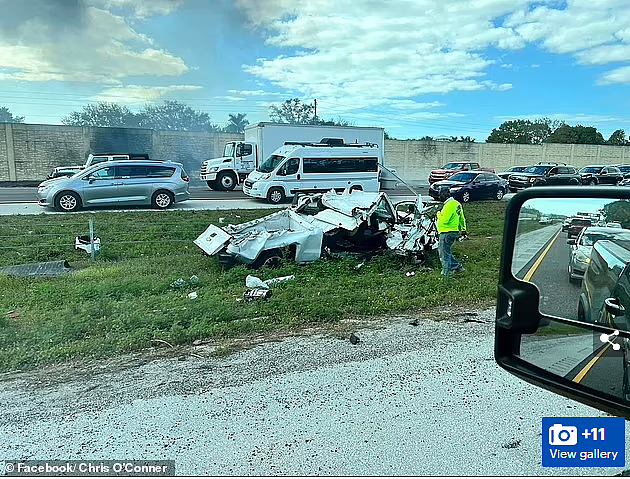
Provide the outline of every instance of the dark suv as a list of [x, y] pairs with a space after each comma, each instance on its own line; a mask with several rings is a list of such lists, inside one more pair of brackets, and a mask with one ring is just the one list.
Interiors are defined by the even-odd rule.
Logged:
[[531, 186], [537, 186], [574, 185], [578, 185], [582, 183], [581, 177], [578, 173], [576, 167], [570, 165], [554, 163], [540, 163], [527, 167], [523, 172], [514, 174], [509, 177], [509, 188], [512, 193]]
[[567, 230], [567, 238], [578, 237], [584, 228], [593, 226], [593, 220], [589, 218], [575, 217], [570, 220], [569, 226]]
[[589, 185], [617, 185], [625, 177], [618, 167], [605, 165], [590, 165], [578, 170], [582, 180], [582, 184]]

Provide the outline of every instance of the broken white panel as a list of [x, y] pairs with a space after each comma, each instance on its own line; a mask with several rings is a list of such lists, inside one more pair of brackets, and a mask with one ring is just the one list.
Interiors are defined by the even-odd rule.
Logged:
[[223, 247], [232, 237], [222, 229], [214, 225], [211, 225], [197, 238], [193, 242], [209, 255], [213, 255], [220, 251]]
[[[91, 254], [92, 252], [92, 244], [90, 243], [89, 236], [81, 236], [75, 238], [75, 249], [81, 249]], [[94, 238], [93, 242], [94, 248], [94, 252], [99, 251], [100, 247], [100, 238]]]

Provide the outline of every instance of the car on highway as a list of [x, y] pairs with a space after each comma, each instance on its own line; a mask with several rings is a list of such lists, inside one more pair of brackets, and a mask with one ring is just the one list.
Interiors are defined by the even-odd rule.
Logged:
[[624, 176], [620, 169], [614, 166], [604, 165], [589, 165], [582, 168], [577, 172], [581, 175], [582, 184], [594, 186], [595, 185], [616, 185], [623, 180]]
[[507, 168], [505, 171], [501, 172], [496, 175], [507, 181], [512, 174], [522, 172], [528, 167], [526, 166], [515, 166]]
[[75, 211], [82, 207], [148, 205], [164, 210], [175, 203], [189, 199], [189, 177], [182, 164], [168, 161], [136, 160], [125, 160], [100, 163], [78, 173], [71, 177], [47, 180], [38, 185], [37, 196], [39, 206], [52, 207], [59, 211], [68, 212]]
[[601, 240], [624, 241], [630, 242], [630, 230], [614, 227], [585, 227], [576, 239], [568, 239], [567, 244], [571, 245], [571, 248], [568, 267], [569, 280], [575, 283], [581, 281], [591, 260], [591, 252], [595, 243]]
[[573, 217], [569, 226], [567, 230], [567, 238], [577, 237], [581, 233], [584, 228], [594, 226], [594, 222], [591, 218], [581, 217]]
[[523, 172], [514, 174], [509, 177], [509, 191], [514, 192], [533, 186], [580, 185], [582, 180], [576, 167], [570, 165], [554, 163], [540, 163], [527, 167]]
[[79, 167], [67, 167], [65, 168], [55, 168], [47, 177], [47, 179], [50, 179], [64, 177], [70, 177], [83, 169]]
[[571, 224], [571, 218], [568, 218], [564, 220], [562, 224], [561, 231], [564, 232], [568, 230]]
[[606, 227], [613, 228], [623, 228], [623, 226], [618, 222], [609, 222], [605, 224]]
[[434, 182], [429, 188], [429, 195], [436, 200], [444, 200], [450, 196], [464, 203], [474, 200], [487, 199], [492, 199], [501, 200], [507, 191], [508, 182], [495, 174], [483, 171], [468, 171], [458, 173], [445, 180]]

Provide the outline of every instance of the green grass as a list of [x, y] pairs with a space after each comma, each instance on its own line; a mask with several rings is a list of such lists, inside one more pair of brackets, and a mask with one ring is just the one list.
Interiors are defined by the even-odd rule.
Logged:
[[[275, 270], [253, 271], [241, 265], [224, 271], [215, 258], [206, 256], [192, 241], [211, 223], [217, 224], [222, 216], [228, 224], [242, 222], [270, 213], [262, 210], [131, 213], [100, 212], [87, 215], [24, 216], [12, 217], [0, 225], [0, 265], [67, 259], [75, 269], [72, 273], [54, 277], [20, 278], [0, 274], [0, 371], [22, 370], [79, 357], [105, 357], [157, 345], [156, 338], [178, 346], [188, 344], [197, 339], [217, 339], [282, 328], [296, 328], [306, 324], [336, 322], [344, 318], [402, 313], [440, 306], [450, 307], [493, 302], [496, 296], [505, 204], [501, 202], [484, 202], [465, 205], [470, 240], [454, 245], [454, 255], [464, 259], [466, 272], [454, 279], [441, 279], [437, 251], [426, 264], [433, 269], [409, 264], [402, 259], [386, 254], [374, 257], [359, 269], [354, 268], [361, 260], [351, 258], [322, 260], [302, 267], [290, 262]], [[264, 278], [294, 274], [297, 279], [274, 287], [270, 301], [249, 303], [241, 301], [248, 273]], [[91, 262], [86, 252], [73, 250], [75, 236], [87, 233], [87, 220], [92, 217], [103, 246], [96, 261]], [[179, 278], [187, 280], [193, 275], [199, 276], [198, 285], [173, 290], [171, 283]], [[186, 294], [194, 290], [200, 296], [190, 301]], [[6, 313], [15, 310], [19, 315], [12, 319]], [[414, 277], [404, 276], [407, 271], [417, 271]]]

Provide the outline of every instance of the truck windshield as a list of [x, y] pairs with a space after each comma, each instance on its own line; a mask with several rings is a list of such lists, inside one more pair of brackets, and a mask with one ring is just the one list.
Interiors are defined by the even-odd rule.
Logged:
[[463, 165], [463, 163], [449, 163], [445, 165], [444, 165], [443, 169], [448, 170], [452, 170], [461, 169]]
[[223, 157], [233, 157], [234, 153], [235, 143], [228, 143], [225, 145]]
[[271, 173], [285, 158], [285, 156], [276, 155], [272, 155], [266, 159], [257, 170], [263, 173]]

